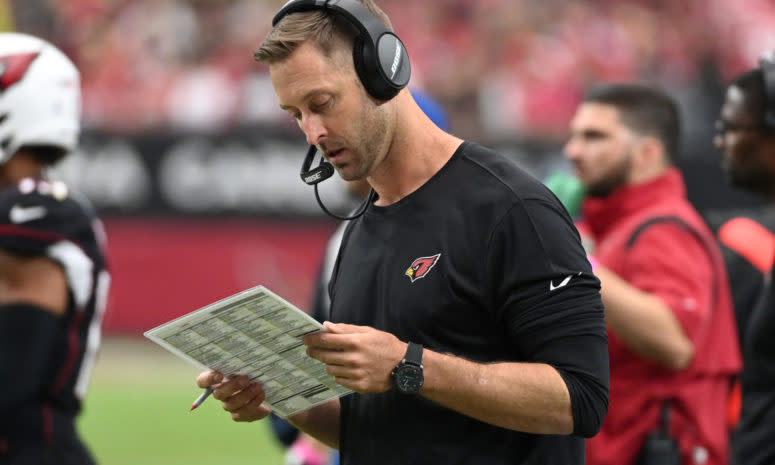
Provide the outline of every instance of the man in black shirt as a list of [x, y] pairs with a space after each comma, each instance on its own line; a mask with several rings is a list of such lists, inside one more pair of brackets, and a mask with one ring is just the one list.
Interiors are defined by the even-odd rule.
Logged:
[[[758, 243], [748, 256], [749, 260], [765, 274], [759, 297], [750, 309], [745, 309], [744, 318], [739, 318], [743, 357], [743, 371], [741, 376], [742, 406], [738, 427], [733, 444], [737, 463], [748, 465], [762, 465], [775, 463], [775, 366], [775, 289], [772, 282], [773, 274], [773, 244]], [[717, 125], [716, 145], [724, 152], [722, 164], [732, 184], [764, 196], [775, 205], [775, 53], [762, 60], [760, 67], [740, 75], [729, 86]]]
[[[273, 28], [255, 56], [267, 64], [282, 109], [295, 118], [310, 144], [318, 147], [344, 180], [366, 179], [376, 194], [363, 215], [352, 221], [345, 232], [330, 284], [331, 318], [326, 332], [305, 337], [309, 355], [325, 363], [337, 382], [357, 392], [290, 417], [292, 424], [341, 451], [342, 464], [583, 464], [584, 439], [597, 433], [607, 408], [608, 384], [607, 342], [598, 285], [570, 216], [551, 192], [505, 157], [472, 142], [465, 142], [439, 129], [424, 115], [405, 86], [409, 79], [408, 57], [385, 15], [370, 1], [319, 2], [299, 0], [288, 2], [273, 20]], [[196, 381], [201, 388], [220, 383], [213, 394], [236, 421], [252, 421], [268, 415], [261, 386], [242, 377], [226, 380], [219, 373], [205, 372]]]
[[78, 436], [75, 423], [87, 385], [100, 340], [100, 327], [109, 281], [104, 253], [103, 230], [92, 211], [62, 183], [45, 178], [44, 168], [55, 163], [75, 148], [80, 128], [80, 75], [70, 60], [51, 44], [25, 34], [3, 33], [0, 37], [0, 386], [0, 463], [11, 465], [85, 465], [95, 463]]

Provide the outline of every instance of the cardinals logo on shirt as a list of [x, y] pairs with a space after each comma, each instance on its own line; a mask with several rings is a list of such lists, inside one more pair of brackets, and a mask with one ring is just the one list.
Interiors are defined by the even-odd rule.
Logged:
[[441, 254], [439, 253], [432, 256], [422, 257], [415, 259], [405, 273], [405, 275], [409, 277], [412, 283], [418, 279], [425, 277], [437, 262]]

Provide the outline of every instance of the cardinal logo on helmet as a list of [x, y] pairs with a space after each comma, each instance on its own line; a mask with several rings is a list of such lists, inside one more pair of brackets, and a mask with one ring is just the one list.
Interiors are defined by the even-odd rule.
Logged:
[[412, 283], [418, 279], [425, 277], [428, 273], [436, 264], [441, 254], [439, 253], [432, 256], [421, 257], [414, 260], [410, 266], [405, 272], [405, 275], [409, 277]]
[[4, 56], [0, 57], [0, 90], [6, 90], [12, 85], [20, 81], [26, 73], [32, 63], [38, 56], [40, 52], [30, 52]]

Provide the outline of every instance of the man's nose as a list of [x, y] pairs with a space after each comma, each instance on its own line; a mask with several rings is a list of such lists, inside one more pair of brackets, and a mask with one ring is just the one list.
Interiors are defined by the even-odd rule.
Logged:
[[321, 139], [327, 135], [327, 131], [320, 117], [316, 115], [310, 115], [303, 118], [302, 123], [302, 129], [306, 136], [308, 144], [313, 145], [319, 145]]
[[577, 160], [580, 156], [580, 146], [578, 142], [574, 138], [570, 138], [565, 144], [563, 148], [563, 152], [566, 158], [570, 160]]

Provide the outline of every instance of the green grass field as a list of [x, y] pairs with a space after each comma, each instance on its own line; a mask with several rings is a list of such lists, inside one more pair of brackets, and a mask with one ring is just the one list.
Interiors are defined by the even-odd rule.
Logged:
[[195, 385], [198, 369], [149, 341], [139, 338], [108, 338], [104, 340], [100, 355], [95, 366], [79, 426], [82, 435], [101, 465], [159, 465], [163, 464], [208, 465], [215, 463], [247, 463], [255, 465], [282, 465], [282, 450], [271, 434], [268, 421], [249, 423], [234, 423], [215, 399], [210, 399], [193, 412], [189, 411], [191, 403], [201, 392]]

